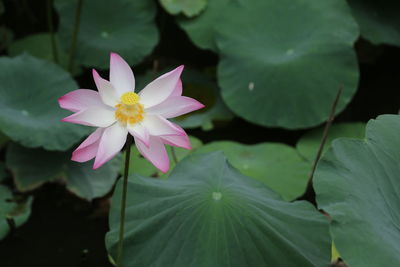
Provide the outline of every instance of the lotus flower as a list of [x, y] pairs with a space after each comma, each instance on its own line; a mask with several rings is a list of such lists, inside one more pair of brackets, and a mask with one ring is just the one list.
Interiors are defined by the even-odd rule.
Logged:
[[59, 98], [59, 104], [61, 108], [69, 110], [75, 113], [61, 120], [63, 121], [95, 127], [99, 127], [73, 152], [72, 161], [85, 162], [95, 158], [93, 169], [97, 169], [121, 151], [127, 139], [128, 133], [133, 136], [138, 150], [141, 154], [162, 172], [167, 172], [169, 168], [169, 159], [164, 145], [166, 144], [187, 149], [191, 149], [189, 138], [183, 129], [177, 125], [167, 120], [204, 107], [201, 103], [194, 99], [182, 95], [182, 84], [180, 78], [183, 69], [182, 65], [154, 80], [138, 93], [135, 93], [135, 79], [132, 71], [128, 64], [117, 54], [111, 52], [110, 59], [110, 81], [105, 80], [93, 69], [93, 77], [98, 90], [81, 89], [73, 91]]

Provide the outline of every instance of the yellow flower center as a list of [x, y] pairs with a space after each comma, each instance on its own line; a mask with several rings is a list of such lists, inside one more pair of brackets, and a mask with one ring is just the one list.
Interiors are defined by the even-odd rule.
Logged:
[[117, 108], [115, 112], [115, 116], [118, 121], [126, 125], [127, 123], [132, 124], [134, 124], [142, 121], [144, 117], [144, 109], [143, 105], [139, 103], [140, 98], [137, 94], [132, 92], [128, 92], [128, 93], [123, 94], [120, 99], [120, 103], [115, 106]]
[[126, 92], [128, 93], [124, 93], [121, 97], [121, 102], [126, 105], [133, 105], [138, 103], [140, 99], [139, 95], [133, 92]]

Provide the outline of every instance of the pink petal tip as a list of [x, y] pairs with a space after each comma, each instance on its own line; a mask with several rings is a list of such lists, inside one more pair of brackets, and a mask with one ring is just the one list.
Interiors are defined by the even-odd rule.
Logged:
[[160, 171], [165, 174], [166, 173], [169, 171], [169, 165], [168, 168], [164, 169], [165, 168], [159, 168]]
[[94, 78], [96, 77], [100, 77], [100, 76], [96, 70], [94, 69], [92, 69], [92, 74]]
[[99, 168], [107, 162], [100, 163], [96, 162], [98, 163], [95, 162], [92, 168], [94, 170], [98, 169]]
[[118, 53], [114, 52], [110, 52], [110, 58], [113, 57], [115, 57], [119, 59], [123, 59], [122, 58]]

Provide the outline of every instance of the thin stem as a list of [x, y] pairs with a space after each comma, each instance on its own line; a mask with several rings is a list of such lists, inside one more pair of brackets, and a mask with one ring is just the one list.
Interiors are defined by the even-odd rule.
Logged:
[[116, 267], [121, 267], [122, 262], [124, 237], [125, 217], [126, 201], [127, 193], [128, 177], [130, 161], [130, 154], [132, 143], [132, 138], [128, 136], [128, 139], [126, 145], [125, 167], [124, 171], [123, 184], [123, 188], [121, 202], [120, 220], [119, 239], [118, 246], [117, 263]]
[[58, 64], [59, 62], [58, 55], [58, 51], [57, 44], [55, 38], [53, 24], [53, 0], [47, 0], [47, 21], [50, 35], [51, 41], [52, 51], [54, 62]]
[[16, 225], [15, 220], [11, 217], [7, 217], [6, 220], [8, 224], [10, 231], [10, 235], [13, 235], [15, 233]]
[[76, 44], [79, 31], [80, 19], [81, 12], [83, 3], [83, 0], [77, 0], [78, 2], [76, 7], [75, 18], [74, 28], [71, 43], [70, 47], [69, 60], [68, 69], [71, 73], [73, 70], [74, 60], [75, 54]]
[[171, 148], [172, 159], [173, 158], [175, 164], [179, 163], [178, 162], [178, 159], [176, 153], [175, 147], [171, 146], [170, 148]]
[[341, 85], [338, 90], [336, 97], [332, 105], [329, 117], [325, 125], [325, 126], [319, 147], [314, 161], [312, 167], [312, 169], [309, 176], [307, 187], [305, 195], [313, 190], [313, 179], [316, 168], [322, 154], [323, 149], [327, 139], [330, 128], [333, 122], [334, 121], [336, 108], [340, 98], [343, 89], [343, 85]]
[[159, 62], [156, 58], [154, 61], [153, 59], [153, 66], [152, 68], [153, 74], [155, 77], [159, 68]]

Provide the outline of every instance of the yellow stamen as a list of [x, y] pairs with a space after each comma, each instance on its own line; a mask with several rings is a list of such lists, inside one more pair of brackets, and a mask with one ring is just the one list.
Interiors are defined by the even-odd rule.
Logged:
[[121, 102], [126, 105], [134, 105], [138, 103], [140, 99], [139, 95], [133, 92], [126, 92], [128, 93], [124, 93], [121, 97]]
[[115, 112], [115, 116], [118, 121], [126, 125], [127, 124], [134, 124], [142, 121], [144, 117], [144, 109], [143, 105], [139, 103], [140, 99], [138, 95], [132, 92], [124, 93], [121, 97], [121, 103], [117, 104], [115, 107], [117, 108]]

